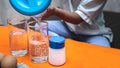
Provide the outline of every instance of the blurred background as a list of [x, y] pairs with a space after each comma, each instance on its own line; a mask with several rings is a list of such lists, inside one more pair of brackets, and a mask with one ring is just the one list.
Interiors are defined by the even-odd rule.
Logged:
[[[103, 10], [104, 10], [104, 14], [106, 15], [104, 15], [106, 23], [106, 26], [110, 27], [112, 30], [114, 35], [113, 42], [111, 44], [112, 47], [115, 48], [120, 48], [120, 7], [119, 9], [120, 5], [120, 0], [108, 0]], [[22, 15], [20, 14], [13, 9], [9, 3], [9, 0], [0, 0], [0, 25], [5, 25], [3, 26], [7, 25], [7, 17], [8, 19], [11, 15], [16, 14]], [[52, 0], [52, 4], [50, 5], [60, 7], [60, 0]], [[47, 19], [60, 19], [53, 16]]]

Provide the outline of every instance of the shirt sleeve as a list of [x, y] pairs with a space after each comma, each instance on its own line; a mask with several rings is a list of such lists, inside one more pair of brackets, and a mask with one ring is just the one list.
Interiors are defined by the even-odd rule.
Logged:
[[102, 11], [105, 4], [107, 0], [81, 0], [80, 4], [78, 6], [76, 11], [74, 12], [77, 13], [79, 16], [80, 14], [80, 16], [86, 23], [91, 24], [92, 24], [92, 20], [93, 22], [94, 20]]

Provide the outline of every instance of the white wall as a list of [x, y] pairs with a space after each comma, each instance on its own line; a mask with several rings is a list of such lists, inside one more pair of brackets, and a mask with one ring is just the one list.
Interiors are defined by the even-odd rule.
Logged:
[[19, 13], [13, 9], [9, 2], [9, 0], [0, 0], [0, 24], [5, 25], [7, 25], [7, 19], [13, 15], [14, 15], [25, 16]]
[[120, 0], [108, 0], [104, 8], [105, 11], [118, 12], [120, 13]]
[[7, 17], [6, 12], [6, 10], [5, 12], [6, 8], [4, 0], [0, 0], [0, 24], [2, 25], [6, 25], [6, 15]]

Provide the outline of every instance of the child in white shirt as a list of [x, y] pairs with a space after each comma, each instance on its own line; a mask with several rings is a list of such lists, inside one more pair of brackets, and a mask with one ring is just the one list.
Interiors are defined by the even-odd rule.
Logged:
[[95, 44], [103, 46], [110, 47], [110, 43], [112, 42], [112, 32], [110, 28], [105, 27], [105, 24], [103, 12], [103, 8], [107, 0], [61, 0], [62, 7], [61, 8], [53, 7], [49, 7], [46, 12], [43, 16], [42, 19], [45, 19], [53, 15], [57, 16], [58, 17], [63, 20], [54, 20], [48, 21], [49, 25], [48, 27], [49, 31], [49, 35], [54, 36], [59, 36], [57, 35], [63, 36], [69, 38], [70, 38], [81, 41], [86, 42], [93, 44]]

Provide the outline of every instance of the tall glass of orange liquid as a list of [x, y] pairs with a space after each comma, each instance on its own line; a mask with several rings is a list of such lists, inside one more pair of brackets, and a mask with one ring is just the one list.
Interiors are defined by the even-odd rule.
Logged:
[[48, 44], [49, 46], [48, 39], [48, 28], [47, 30], [48, 26], [48, 23], [46, 21], [42, 21], [38, 22], [36, 21], [35, 25], [29, 25], [31, 24], [28, 25], [29, 29], [28, 31], [29, 39], [29, 48], [30, 58], [32, 62], [37, 63], [42, 63], [47, 61], [48, 59]]

